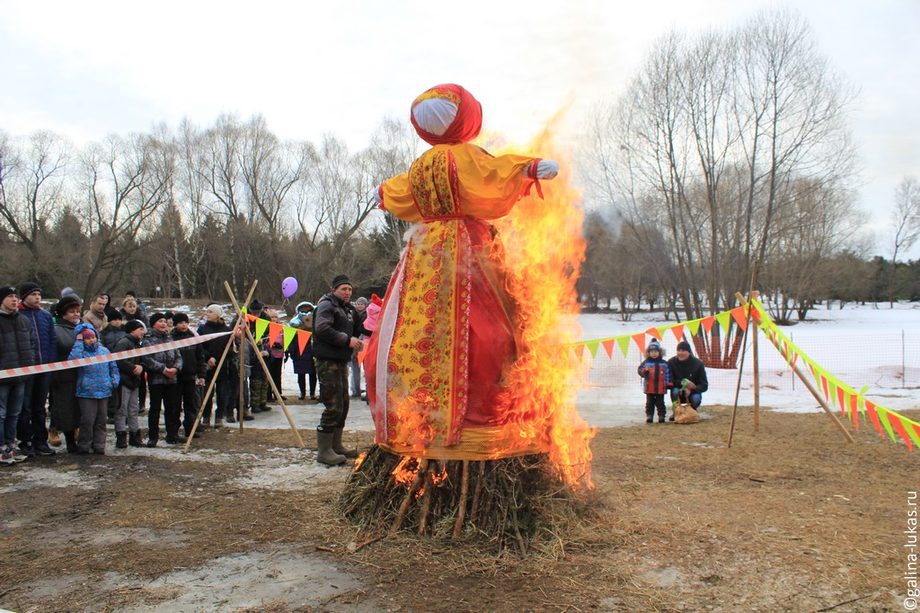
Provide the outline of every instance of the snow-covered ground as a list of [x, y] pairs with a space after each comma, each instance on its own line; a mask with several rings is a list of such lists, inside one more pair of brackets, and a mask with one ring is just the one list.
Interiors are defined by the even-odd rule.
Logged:
[[[782, 328], [806, 353], [855, 389], [870, 386], [868, 396], [882, 405], [895, 410], [920, 407], [920, 303], [897, 304], [893, 310], [886, 305], [847, 305], [843, 310], [818, 308], [810, 313], [807, 322]], [[637, 347], [631, 344], [627, 358], [616, 348], [612, 359], [601, 349], [593, 360], [581, 388], [574, 391], [579, 411], [592, 426], [605, 427], [642, 423], [644, 400], [635, 369], [641, 358]], [[801, 383], [796, 380], [776, 350], [761, 336], [759, 355], [762, 407], [779, 410], [803, 412], [819, 411], [820, 407]], [[641, 332], [653, 325], [667, 324], [658, 313], [640, 313], [630, 322], [623, 322], [615, 315], [581, 315], [578, 319], [584, 340]], [[704, 404], [733, 404], [738, 371], [707, 369], [711, 389], [704, 395]], [[352, 399], [347, 429], [361, 431], [373, 429], [367, 403]], [[299, 428], [312, 429], [317, 425], [322, 405], [295, 405], [290, 410]], [[288, 428], [283, 412], [277, 408], [244, 425], [259, 428]], [[741, 406], [753, 405], [750, 345], [748, 346], [739, 400]], [[284, 394], [289, 397], [297, 396], [296, 377], [287, 363], [284, 372]], [[674, 354], [676, 339], [667, 332], [663, 344], [669, 356]]]

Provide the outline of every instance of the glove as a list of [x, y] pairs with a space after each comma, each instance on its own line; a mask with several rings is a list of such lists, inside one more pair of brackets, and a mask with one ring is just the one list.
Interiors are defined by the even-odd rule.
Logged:
[[541, 160], [538, 164], [536, 174], [536, 179], [552, 179], [557, 176], [559, 169], [559, 163], [553, 160]]

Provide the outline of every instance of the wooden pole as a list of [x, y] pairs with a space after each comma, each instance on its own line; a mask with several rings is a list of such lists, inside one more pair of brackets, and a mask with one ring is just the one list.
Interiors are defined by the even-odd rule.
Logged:
[[797, 364], [792, 364], [786, 351], [775, 341], [767, 335], [768, 339], [780, 353], [786, 362], [789, 363], [794, 373], [810, 392], [822, 408], [831, 418], [846, 438], [848, 442], [855, 443], [853, 437], [837, 417], [827, 404], [825, 400], [814, 386], [802, 372]]
[[[753, 381], [754, 420], [754, 428], [755, 432], [759, 432], [760, 410], [759, 377], [759, 359], [758, 348], [759, 326], [755, 325], [752, 337], [752, 359]], [[755, 290], [751, 292], [751, 300], [759, 298], [759, 292]], [[749, 327], [752, 323], [749, 315], [748, 322]]]
[[[191, 443], [201, 418], [206, 402], [214, 388], [221, 368], [225, 360], [229, 350], [233, 342], [234, 335], [230, 334], [226, 345], [220, 359], [217, 363], [211, 378], [210, 383], [204, 395], [191, 431], [187, 439], [185, 447], [183, 449], [183, 453], [187, 453], [190, 449]], [[259, 281], [255, 280], [251, 286], [248, 295], [247, 301], [252, 299], [251, 298]], [[216, 409], [216, 398], [215, 401], [214, 399]]]
[[[279, 390], [277, 389], [265, 362], [259, 351], [254, 353], [288, 421], [297, 441], [301, 448], [305, 448], [306, 446], [286, 405]], [[257, 346], [248, 325], [246, 325], [245, 318], [228, 283], [225, 280], [224, 285], [229, 295], [234, 308], [239, 318], [244, 324], [241, 328], [249, 342], [254, 346]]]
[[[745, 360], [746, 347], [748, 331], [751, 320], [750, 310], [748, 307], [747, 311], [745, 328], [743, 332], [744, 337], [743, 339], [741, 355], [741, 361], [739, 365], [734, 401], [730, 423], [730, 427], [727, 444], [727, 447], [730, 448], [732, 444], [740, 391], [741, 380], [743, 375], [743, 368]], [[736, 297], [741, 305], [748, 306], [744, 298], [740, 293], [736, 292]]]
[[[245, 374], [246, 360], [248, 359], [247, 340], [244, 335], [240, 340], [239, 363], [239, 412], [238, 417], [240, 434], [244, 428], [244, 417], [248, 408], [245, 405]], [[244, 317], [241, 324], [248, 328], [248, 321]]]

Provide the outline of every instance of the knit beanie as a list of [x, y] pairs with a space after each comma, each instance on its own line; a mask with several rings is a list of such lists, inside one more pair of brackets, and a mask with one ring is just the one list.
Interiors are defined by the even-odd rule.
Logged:
[[125, 324], [123, 328], [125, 332], [129, 334], [138, 329], [146, 329], [143, 323], [139, 320], [130, 320]]
[[331, 286], [333, 290], [344, 284], [348, 284], [351, 285], [351, 282], [348, 276], [343, 274], [335, 276], [332, 281]]
[[36, 291], [41, 293], [42, 289], [37, 283], [33, 282], [25, 282], [20, 285], [18, 293], [20, 299], [24, 299], [30, 294]]
[[189, 322], [189, 318], [187, 314], [183, 312], [175, 312], [172, 317], [174, 325], [184, 322], [187, 323]]

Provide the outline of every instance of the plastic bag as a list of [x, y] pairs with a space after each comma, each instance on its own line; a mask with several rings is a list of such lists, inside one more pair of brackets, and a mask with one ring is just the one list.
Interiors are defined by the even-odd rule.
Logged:
[[678, 404], [675, 409], [675, 423], [680, 424], [688, 424], [697, 423], [701, 420], [699, 414], [693, 407], [688, 404]]

